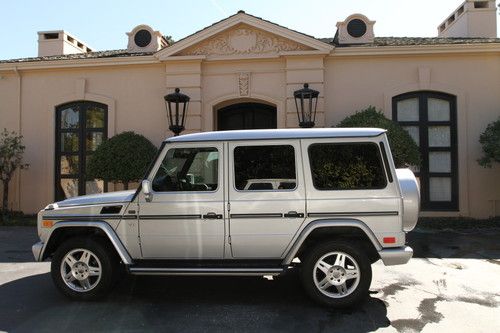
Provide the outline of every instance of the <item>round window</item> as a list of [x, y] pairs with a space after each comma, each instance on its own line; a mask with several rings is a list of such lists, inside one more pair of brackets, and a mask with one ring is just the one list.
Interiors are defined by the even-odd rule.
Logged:
[[347, 26], [347, 32], [348, 32], [350, 36], [355, 37], [357, 38], [362, 36], [366, 33], [367, 29], [366, 23], [363, 21], [359, 19], [354, 19], [350, 21], [349, 22]]
[[135, 44], [140, 47], [145, 47], [150, 44], [152, 38], [151, 33], [147, 30], [141, 29], [143, 30], [140, 30], [135, 34], [134, 39]]

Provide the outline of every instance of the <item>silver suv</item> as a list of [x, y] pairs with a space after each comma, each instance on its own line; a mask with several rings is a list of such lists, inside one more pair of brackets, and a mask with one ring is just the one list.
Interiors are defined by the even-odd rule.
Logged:
[[[350, 306], [367, 296], [372, 277], [371, 264], [381, 259], [385, 265], [405, 264], [411, 258], [413, 250], [405, 245], [405, 234], [416, 226], [419, 208], [419, 188], [415, 177], [409, 169], [395, 169], [385, 129], [294, 129], [212, 132], [184, 135], [165, 140], [156, 159], [137, 190], [76, 197], [49, 205], [38, 214], [38, 233], [41, 240], [32, 247], [35, 259], [41, 261], [52, 257], [51, 272], [55, 284], [65, 295], [78, 300], [91, 300], [105, 295], [124, 270], [131, 274], [184, 275], [279, 275], [294, 267], [298, 267], [306, 292], [316, 301], [334, 307]], [[286, 180], [286, 186], [263, 186], [271, 180]]]

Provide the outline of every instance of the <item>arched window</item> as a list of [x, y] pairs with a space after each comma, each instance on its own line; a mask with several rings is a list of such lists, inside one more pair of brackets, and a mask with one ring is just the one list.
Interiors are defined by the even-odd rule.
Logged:
[[422, 210], [435, 211], [451, 211], [458, 210], [458, 166], [456, 97], [448, 94], [428, 91], [421, 91], [403, 94], [393, 98], [393, 119], [405, 128], [419, 146], [422, 160], [421, 167], [414, 170], [420, 181], [421, 188]]
[[85, 173], [86, 169], [86, 165], [92, 153], [103, 140], [107, 138], [107, 106], [103, 104], [89, 101], [77, 101], [58, 106], [56, 110], [55, 170], [55, 196], [56, 200], [62, 200], [69, 197], [80, 195], [104, 192], [107, 186], [101, 181], [86, 179]]

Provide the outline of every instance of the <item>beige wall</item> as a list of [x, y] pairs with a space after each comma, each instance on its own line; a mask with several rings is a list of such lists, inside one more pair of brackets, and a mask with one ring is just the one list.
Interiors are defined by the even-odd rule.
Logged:
[[[32, 165], [29, 170], [21, 171], [21, 177], [14, 179], [10, 196], [12, 208], [32, 213], [53, 201], [54, 157], [54, 110], [57, 105], [76, 100], [88, 99], [107, 104], [109, 111], [109, 136], [129, 129], [141, 133], [158, 145], [169, 134], [167, 126], [163, 96], [178, 87], [192, 98], [186, 132], [214, 130], [214, 110], [218, 105], [241, 101], [258, 100], [277, 106], [279, 127], [297, 127], [293, 92], [307, 82], [320, 92], [317, 126], [333, 126], [349, 114], [373, 104], [391, 117], [391, 97], [402, 93], [419, 90], [436, 90], [457, 96], [459, 147], [460, 212], [440, 214], [483, 217], [500, 213], [500, 167], [485, 169], [478, 166], [476, 160], [482, 153], [477, 139], [488, 123], [497, 119], [500, 114], [500, 57], [497, 52], [490, 55], [416, 55], [372, 56], [312, 55], [271, 57], [265, 59], [247, 58], [219, 61], [205, 61], [201, 59], [172, 60], [143, 65], [78, 67], [63, 69], [20, 69], [17, 74], [11, 70], [0, 70], [0, 127], [20, 131], [24, 135], [27, 148], [24, 160]], [[242, 89], [242, 81], [248, 80], [248, 90]]]
[[360, 57], [356, 58], [334, 57], [326, 60], [325, 80], [326, 84], [326, 108], [327, 112], [326, 125], [335, 125], [345, 117], [369, 105], [373, 105], [383, 110], [387, 117], [392, 117], [392, 97], [407, 92], [422, 90], [433, 90], [457, 96], [459, 179], [459, 202], [460, 210], [457, 214], [451, 213], [428, 213], [424, 215], [459, 215], [481, 217], [499, 214], [500, 194], [500, 168], [497, 164], [493, 169], [486, 169], [479, 166], [476, 161], [482, 154], [479, 136], [490, 122], [497, 120], [500, 115], [500, 57], [496, 55], [440, 55], [438, 56], [378, 57]]

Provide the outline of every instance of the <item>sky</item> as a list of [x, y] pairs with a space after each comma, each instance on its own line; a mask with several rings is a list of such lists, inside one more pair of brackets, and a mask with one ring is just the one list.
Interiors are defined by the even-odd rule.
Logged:
[[362, 13], [375, 22], [375, 36], [407, 36], [430, 37], [437, 36], [437, 26], [463, 2], [463, 0], [331, 0], [203, 0], [157, 0], [123, 1], [107, 0], [52, 0], [48, 1], [30, 0], [22, 0], [14, 1], [0, 0], [0, 59], [7, 59], [37, 56], [37, 31], [56, 30], [66, 30], [95, 50], [123, 49], [127, 47], [127, 33], [140, 24], [146, 24], [166, 35], [171, 35], [174, 40], [178, 40], [220, 20], [234, 14], [241, 9], [251, 14], [304, 33], [317, 37], [334, 37], [336, 30], [336, 23], [355, 13]]

